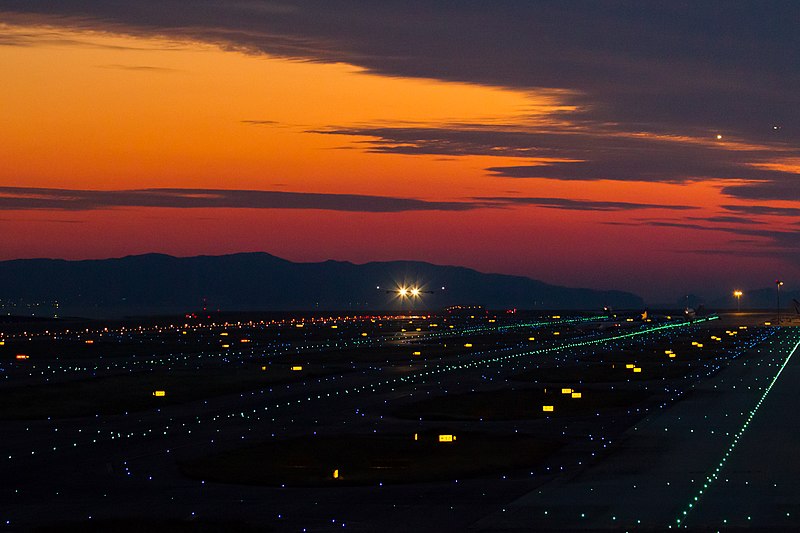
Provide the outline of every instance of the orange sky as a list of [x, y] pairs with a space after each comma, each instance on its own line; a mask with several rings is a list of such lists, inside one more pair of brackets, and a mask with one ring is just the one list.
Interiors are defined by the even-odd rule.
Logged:
[[[555, 128], [579, 110], [570, 102], [571, 91], [517, 90], [471, 84], [375, 75], [352, 65], [294, 61], [221, 49], [210, 44], [41, 27], [0, 26], [1, 31], [27, 43], [20, 46], [0, 46], [0, 62], [3, 66], [0, 186], [15, 187], [108, 190], [155, 188], [246, 189], [387, 196], [436, 201], [468, 201], [474, 197], [533, 197], [693, 206], [689, 212], [652, 209], [607, 212], [512, 205], [463, 211], [409, 211], [397, 213], [363, 213], [308, 209], [197, 209], [122, 207], [89, 210], [23, 209], [0, 212], [0, 259], [30, 257], [97, 258], [155, 251], [184, 255], [263, 250], [293, 260], [353, 260], [417, 259], [529, 276], [555, 283], [634, 290], [647, 297], [671, 301], [674, 288], [713, 279], [720, 266], [718, 259], [691, 255], [713, 241], [721, 248], [739, 246], [731, 233], [633, 225], [644, 219], [677, 219], [720, 214], [719, 204], [738, 203], [722, 197], [717, 182], [683, 184], [607, 181], [527, 180], [492, 176], [486, 168], [536, 163], [532, 158], [479, 155], [452, 156], [369, 153], [370, 137], [317, 133], [335, 128], [492, 125], [524, 129]], [[725, 266], [740, 269], [742, 280], [752, 278], [761, 266], [751, 257], [729, 258]], [[695, 280], [686, 280], [684, 262], [695, 264]], [[686, 136], [675, 143], [715, 142]]]

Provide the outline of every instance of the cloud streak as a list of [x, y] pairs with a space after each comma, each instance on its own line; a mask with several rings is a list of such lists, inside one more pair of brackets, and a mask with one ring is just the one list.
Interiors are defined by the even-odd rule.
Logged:
[[192, 188], [159, 188], [124, 190], [92, 190], [14, 187], [0, 187], [0, 211], [35, 210], [87, 211], [91, 210], [134, 207], [145, 208], [176, 208], [180, 209], [203, 208], [266, 209], [316, 209], [336, 211], [384, 213], [411, 211], [447, 211], [458, 212], [479, 209], [500, 209], [516, 206], [530, 206], [564, 210], [609, 212], [651, 209], [684, 210], [697, 209], [692, 206], [680, 205], [606, 201], [545, 197], [525, 197], [497, 196], [473, 197], [463, 201], [429, 201], [411, 198], [348, 194], [309, 193], [263, 190], [198, 189]]
[[[795, 231], [775, 230], [763, 228], [756, 229], [750, 228], [738, 228], [682, 222], [657, 220], [646, 220], [637, 222], [606, 222], [607, 225], [628, 226], [642, 226], [687, 229], [692, 231], [713, 232], [721, 232], [735, 235], [739, 237], [750, 237], [765, 239], [763, 249], [750, 250], [752, 256], [779, 256], [800, 251], [800, 233]], [[738, 242], [746, 244], [752, 248], [754, 241], [738, 239], [730, 242]]]
[[800, 208], [788, 207], [777, 207], [758, 205], [723, 205], [721, 207], [729, 211], [753, 215], [766, 215], [790, 217], [796, 217], [800, 216]]
[[555, 209], [586, 211], [625, 211], [649, 209], [686, 210], [697, 209], [692, 206], [676, 205], [604, 201], [581, 200], [562, 198], [522, 197], [476, 197], [475, 200], [505, 203], [511, 205], [524, 205]]
[[264, 209], [316, 209], [336, 211], [386, 213], [410, 211], [463, 211], [496, 206], [489, 202], [478, 201], [466, 202], [433, 202], [418, 199], [363, 195], [289, 192], [281, 191], [173, 188], [125, 190], [84, 190], [40, 188], [0, 187], [0, 210], [32, 210], [39, 209], [81, 211], [127, 207], [171, 208], [239, 208]]
[[618, 126], [583, 123], [569, 127], [554, 124], [533, 126], [505, 126], [470, 124], [453, 124], [446, 127], [375, 127], [333, 128], [311, 131], [318, 134], [366, 137], [355, 142], [369, 152], [406, 155], [485, 156], [526, 159], [535, 163], [487, 167], [486, 171], [495, 177], [529, 179], [555, 179], [565, 181], [590, 181], [605, 180], [629, 182], [686, 183], [708, 180], [721, 181], [723, 195], [746, 198], [800, 198], [800, 175], [789, 170], [769, 168], [766, 163], [776, 157], [776, 150], [784, 158], [800, 155], [800, 151], [789, 147], [747, 144], [740, 140], [718, 140], [714, 137], [681, 137], [638, 133], [621, 130]]

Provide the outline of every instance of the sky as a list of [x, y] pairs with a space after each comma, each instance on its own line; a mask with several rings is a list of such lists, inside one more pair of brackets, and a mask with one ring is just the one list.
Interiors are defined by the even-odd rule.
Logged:
[[39, 257], [87, 259], [156, 252], [181, 256], [263, 251], [295, 261], [345, 260], [354, 262], [411, 259], [525, 276], [561, 285], [633, 291], [651, 303], [676, 302], [689, 293], [709, 297], [773, 285], [777, 277], [796, 289], [800, 266], [800, 37], [796, 29], [800, 6], [797, 2], [370, 1], [45, 1], [1, 0], [0, 5], [0, 260]]

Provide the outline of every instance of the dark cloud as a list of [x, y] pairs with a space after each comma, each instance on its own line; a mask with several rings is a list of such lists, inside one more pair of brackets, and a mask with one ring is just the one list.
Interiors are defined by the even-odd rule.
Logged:
[[463, 211], [486, 208], [502, 208], [514, 205], [524, 205], [569, 210], [592, 211], [619, 211], [649, 209], [686, 210], [695, 208], [691, 206], [642, 203], [526, 197], [477, 197], [461, 202], [438, 202], [407, 198], [361, 195], [287, 192], [283, 191], [171, 188], [124, 190], [86, 190], [12, 187], [0, 187], [0, 211], [34, 209], [47, 209], [71, 211], [79, 211], [127, 207], [189, 208], [313, 209], [371, 212], [432, 211]]
[[695, 209], [695, 207], [682, 205], [671, 205], [640, 203], [584, 200], [580, 200], [561, 198], [513, 197], [477, 197], [476, 200], [521, 205], [527, 205], [548, 208], [569, 210], [592, 211], [622, 211], [646, 209], [655, 209], [684, 210]]
[[[312, 131], [319, 134], [367, 137], [357, 142], [370, 152], [412, 155], [436, 155], [465, 156], [474, 155], [550, 159], [532, 164], [497, 166], [486, 168], [495, 176], [511, 178], [543, 178], [580, 181], [601, 180], [682, 183], [704, 180], [755, 180], [761, 180], [756, 184], [740, 184], [724, 187], [723, 191], [728, 195], [749, 197], [757, 189], [773, 196], [785, 198], [788, 190], [798, 188], [798, 174], [759, 167], [757, 163], [767, 163], [775, 154], [768, 146], [746, 145], [736, 141], [716, 141], [711, 135], [706, 139], [677, 139], [673, 136], [646, 135], [622, 131], [617, 126], [584, 124], [577, 128], [551, 126], [534, 128], [511, 126], [453, 124], [448, 127], [376, 127], [334, 128]], [[800, 154], [783, 147], [782, 153]]]
[[738, 198], [752, 200], [796, 200], [800, 201], [800, 174], [793, 174], [786, 179], [765, 181], [752, 183], [732, 185], [723, 187], [722, 192], [727, 195]]
[[272, 120], [241, 120], [241, 123], [249, 125], [265, 125], [270, 126], [277, 125], [280, 123], [279, 122]]
[[[652, 2], [625, 0], [560, 2], [515, 0], [444, 2], [397, 0], [354, 2], [342, 0], [287, 0], [282, 2], [197, 0], [188, 8], [184, 0], [93, 1], [81, 0], [3, 0], [0, 18], [19, 23], [33, 22], [177, 39], [196, 39], [249, 53], [264, 53], [308, 61], [351, 63], [376, 73], [474, 83], [528, 90], [548, 90], [559, 102], [576, 108], [548, 116], [557, 123], [547, 131], [525, 132], [477, 130], [369, 129], [338, 129], [325, 132], [373, 137], [364, 144], [367, 150], [387, 153], [457, 155], [482, 154], [581, 161], [494, 166], [489, 169], [495, 176], [576, 180], [652, 181], [678, 183], [709, 179], [741, 179], [755, 183], [726, 185], [722, 192], [738, 198], [768, 200], [800, 197], [798, 174], [753, 167], [776, 157], [798, 157], [800, 113], [796, 95], [800, 92], [800, 31], [800, 3], [793, 0], [754, 1]], [[638, 133], [704, 138], [717, 134], [757, 148], [744, 149], [642, 137]], [[0, 37], [0, 44], [32, 45], [37, 39]], [[54, 32], [51, 41], [65, 39]]]
[[788, 207], [775, 207], [759, 205], [723, 205], [721, 207], [729, 211], [753, 215], [764, 215], [787, 216], [795, 217], [800, 216], [800, 208]]
[[34, 188], [0, 187], [0, 210], [47, 209], [77, 211], [126, 207], [191, 208], [244, 208], [267, 209], [316, 209], [340, 211], [374, 212], [429, 211], [463, 211], [487, 207], [496, 207], [493, 203], [480, 201], [466, 202], [432, 202], [416, 199], [361, 195], [287, 192], [279, 191], [204, 189], [179, 189], [169, 188], [107, 191]]
[[747, 217], [718, 215], [719, 216], [699, 217], [686, 217], [687, 219], [692, 220], [711, 222], [728, 223], [738, 224], [757, 225], [764, 224], [764, 222], [762, 221]]
[[145, 65], [135, 65], [113, 64], [106, 65], [98, 65], [98, 68], [102, 68], [122, 70], [138, 72], [167, 73], [176, 72], [179, 70], [178, 69]]
[[[626, 226], [634, 226], [665, 227], [685, 229], [696, 231], [721, 232], [734, 235], [740, 238], [729, 241], [733, 243], [740, 243], [748, 245], [753, 256], [776, 257], [786, 258], [786, 254], [794, 254], [800, 251], [800, 232], [780, 230], [741, 228], [735, 228], [683, 222], [656, 220], [641, 220], [636, 222], [603, 222], [607, 225]], [[750, 237], [762, 239], [761, 243], [748, 239], [742, 237]], [[752, 248], [755, 243], [756, 248]], [[761, 244], [761, 248], [756, 247]]]
[[277, 3], [256, 1], [196, 0], [188, 9], [184, 0], [154, 0], [89, 2], [85, 0], [4, 0], [2, 7], [9, 17], [36, 13], [49, 16], [51, 22], [132, 33], [198, 39], [241, 50], [318, 61], [345, 61], [379, 73], [478, 83], [526, 89], [536, 87], [570, 89], [591, 119], [638, 125], [647, 130], [717, 129], [767, 139], [773, 123], [783, 123], [782, 138], [797, 138], [800, 110], [795, 104], [800, 74], [797, 63], [800, 41], [795, 22], [800, 19], [800, 4], [791, 0], [730, 2], [715, 0], [700, 2], [641, 2], [637, 0], [611, 0], [604, 2], [567, 2], [499, 0], [490, 4], [475, 1], [447, 2], [392, 0], [365, 3], [340, 0], [294, 0]]

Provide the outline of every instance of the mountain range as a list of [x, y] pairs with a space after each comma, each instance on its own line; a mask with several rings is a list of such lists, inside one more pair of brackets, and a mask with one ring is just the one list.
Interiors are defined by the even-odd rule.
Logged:
[[[362, 264], [329, 260], [315, 263], [292, 262], [266, 253], [240, 253], [220, 256], [175, 257], [161, 254], [150, 254], [98, 260], [23, 259], [0, 262], [0, 310], [5, 314], [48, 314], [50, 307], [61, 316], [107, 317], [183, 313], [204, 309], [226, 311], [271, 311], [440, 309], [450, 305], [481, 305], [491, 309], [513, 308], [530, 309], [598, 309], [609, 306], [619, 309], [637, 309], [643, 306], [642, 298], [628, 292], [563, 287], [520, 276], [482, 273], [468, 268], [409, 261], [373, 262]], [[423, 291], [418, 298], [401, 300], [391, 292], [404, 285], [417, 286]]]

